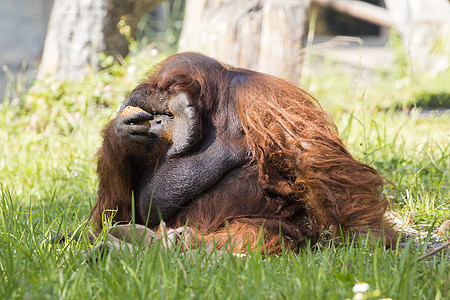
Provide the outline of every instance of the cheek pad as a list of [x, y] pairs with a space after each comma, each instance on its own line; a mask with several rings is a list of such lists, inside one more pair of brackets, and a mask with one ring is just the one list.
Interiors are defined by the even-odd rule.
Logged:
[[197, 115], [197, 112], [187, 94], [182, 93], [173, 97], [170, 101], [168, 107], [171, 112], [174, 116], [172, 135], [172, 145], [168, 150], [167, 154], [168, 158], [185, 153], [191, 149], [199, 138], [199, 123]]

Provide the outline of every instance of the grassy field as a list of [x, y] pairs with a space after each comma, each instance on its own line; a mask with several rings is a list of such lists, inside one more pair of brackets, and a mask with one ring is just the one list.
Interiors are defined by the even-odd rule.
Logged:
[[[84, 242], [53, 245], [48, 241], [59, 232], [73, 231], [83, 228], [96, 197], [95, 153], [101, 142], [99, 132], [108, 121], [114, 117], [119, 106], [149, 67], [163, 57], [143, 54], [125, 61], [123, 66], [113, 65], [79, 83], [57, 83], [47, 80], [37, 83], [24, 95], [18, 87], [12, 101], [0, 105], [0, 299], [127, 299], [156, 298], [179, 299], [189, 298], [264, 299], [351, 299], [355, 296], [362, 299], [446, 299], [450, 298], [449, 253], [444, 253], [422, 260], [417, 260], [427, 249], [427, 239], [420, 246], [408, 239], [405, 248], [386, 250], [381, 246], [368, 244], [363, 240], [347, 245], [328, 244], [305, 248], [298, 253], [268, 258], [255, 253], [241, 259], [227, 254], [217, 258], [210, 256], [202, 249], [191, 257], [184, 257], [176, 251], [162, 251], [156, 246], [135, 255], [123, 250], [89, 263], [82, 262], [82, 253], [90, 246]], [[372, 165], [388, 179], [385, 191], [392, 203], [392, 209], [407, 219], [412, 217], [414, 228], [431, 232], [450, 217], [450, 113], [424, 112], [421, 108], [410, 110], [417, 103], [418, 95], [440, 93], [449, 94], [450, 72], [433, 78], [409, 76], [407, 70], [394, 70], [388, 74], [380, 72], [369, 78], [351, 75], [330, 64], [320, 74], [304, 75], [304, 87], [313, 93], [333, 116], [343, 139], [355, 157]], [[358, 282], [365, 282], [367, 291], [357, 294]]]

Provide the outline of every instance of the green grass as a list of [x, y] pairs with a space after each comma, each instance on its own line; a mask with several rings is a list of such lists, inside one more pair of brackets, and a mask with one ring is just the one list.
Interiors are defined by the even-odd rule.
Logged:
[[[100, 130], [116, 113], [117, 109], [148, 68], [162, 58], [143, 55], [126, 59], [123, 66], [115, 64], [79, 83], [55, 83], [49, 79], [36, 83], [27, 94], [17, 94], [11, 102], [0, 104], [0, 299], [102, 299], [157, 298], [180, 299], [189, 298], [266, 299], [344, 299], [353, 297], [352, 287], [358, 282], [366, 282], [371, 286], [364, 296], [371, 299], [389, 297], [393, 299], [444, 299], [450, 297], [449, 254], [442, 253], [422, 261], [417, 259], [426, 249], [410, 243], [403, 249], [387, 250], [378, 245], [369, 245], [364, 240], [348, 245], [320, 245], [306, 248], [297, 253], [268, 258], [255, 253], [243, 258], [226, 255], [213, 260], [203, 249], [192, 257], [184, 257], [176, 251], [162, 251], [156, 246], [145, 250], [134, 256], [126, 251], [107, 255], [89, 264], [82, 262], [82, 255], [90, 246], [84, 242], [53, 245], [48, 241], [59, 232], [85, 230], [84, 226], [96, 197], [95, 153], [101, 143]], [[449, 73], [436, 78], [410, 78], [378, 73], [375, 83], [368, 84], [361, 76], [351, 77], [329, 66], [321, 74], [303, 78], [307, 86], [333, 116], [343, 139], [355, 157], [372, 165], [388, 179], [385, 191], [392, 201], [392, 208], [404, 217], [414, 213], [414, 228], [430, 231], [450, 217], [450, 147], [450, 114], [420, 114], [420, 109], [415, 111], [399, 110], [392, 107], [407, 107], [421, 93], [449, 93]]]

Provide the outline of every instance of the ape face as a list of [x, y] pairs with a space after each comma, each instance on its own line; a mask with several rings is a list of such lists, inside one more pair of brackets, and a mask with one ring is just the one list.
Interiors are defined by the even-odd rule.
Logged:
[[[118, 117], [111, 121], [103, 132], [104, 141], [98, 153], [98, 170], [99, 179], [98, 200], [91, 213], [98, 228], [102, 228], [102, 215], [111, 216], [118, 222], [130, 222], [132, 214], [132, 195], [134, 195], [135, 222], [154, 228], [163, 220], [171, 227], [187, 225], [197, 230], [200, 239], [223, 241], [231, 236], [244, 250], [247, 246], [256, 247], [260, 229], [264, 227], [264, 239], [267, 247], [281, 248], [280, 236], [289, 239], [289, 244], [295, 248], [307, 237], [316, 238], [325, 229], [338, 235], [340, 231], [365, 233], [369, 228], [376, 237], [380, 232], [384, 212], [388, 202], [381, 193], [383, 180], [374, 169], [355, 160], [348, 152], [338, 136], [336, 128], [329, 117], [306, 92], [283, 80], [249, 70], [227, 67], [212, 59], [199, 54], [185, 53], [170, 57], [160, 64], [146, 82], [136, 87], [119, 111]], [[126, 106], [136, 106], [144, 111], [121, 116]], [[150, 128], [139, 123], [150, 121]]]
[[[194, 147], [200, 136], [200, 129], [196, 111], [188, 95], [183, 93], [172, 95], [166, 92], [160, 92], [156, 91], [152, 93], [145, 91], [135, 90], [119, 110], [119, 117], [127, 106], [136, 106], [148, 113], [137, 112], [118, 119], [115, 125], [115, 132], [121, 132], [122, 138], [136, 144], [135, 147], [143, 149], [148, 152], [153, 152], [155, 158], [160, 156], [164, 152], [166, 158], [184, 154]], [[143, 122], [144, 121], [150, 121], [150, 129], [135, 124]], [[167, 148], [159, 147], [163, 143]]]

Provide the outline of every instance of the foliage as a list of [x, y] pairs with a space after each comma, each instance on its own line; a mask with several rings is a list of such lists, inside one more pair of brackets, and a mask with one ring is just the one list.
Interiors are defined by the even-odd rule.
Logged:
[[181, 32], [184, 14], [184, 10], [185, 0], [175, 0], [173, 1], [163, 1], [156, 11], [148, 15], [144, 16], [138, 25], [138, 31], [137, 38], [141, 45], [148, 45], [161, 52], [174, 51], [177, 47], [178, 42]]
[[[99, 299], [148, 298], [232, 298], [240, 299], [291, 298], [310, 299], [314, 298], [341, 299], [351, 298], [361, 292], [353, 292], [356, 283], [365, 281], [369, 286], [362, 298], [425, 299], [450, 297], [449, 252], [420, 261], [416, 259], [427, 249], [408, 242], [405, 248], [387, 250], [363, 240], [344, 245], [333, 243], [307, 247], [298, 253], [269, 258], [255, 253], [243, 258], [226, 255], [211, 260], [204, 248], [190, 257], [181, 255], [176, 251], [162, 251], [156, 246], [132, 255], [126, 251], [106, 255], [87, 264], [81, 260], [82, 252], [92, 247], [85, 241], [54, 245], [48, 241], [59, 233], [87, 230], [85, 224], [96, 196], [95, 153], [101, 142], [100, 130], [112, 118], [130, 90], [142, 79], [149, 67], [162, 59], [162, 55], [153, 56], [145, 48], [119, 63], [110, 61], [108, 68], [78, 83], [68, 82], [56, 83], [48, 79], [37, 83], [26, 93], [15, 92], [12, 102], [0, 104], [0, 260], [0, 299], [29, 298]], [[375, 166], [388, 180], [385, 192], [392, 201], [392, 208], [405, 217], [413, 214], [414, 227], [430, 231], [450, 217], [450, 146], [450, 115], [446, 113], [435, 114], [393, 109], [396, 104], [403, 108], [422, 93], [449, 92], [447, 74], [432, 78], [412, 78], [404, 74], [378, 74], [375, 80], [361, 76], [352, 77], [335, 67], [324, 67], [319, 75], [304, 80], [310, 84], [304, 87], [320, 100], [325, 110], [331, 112], [345, 142], [355, 157]]]
[[415, 102], [417, 106], [421, 107], [438, 108], [450, 108], [450, 93], [440, 92], [442, 93], [424, 93], [424, 92], [416, 96]]

